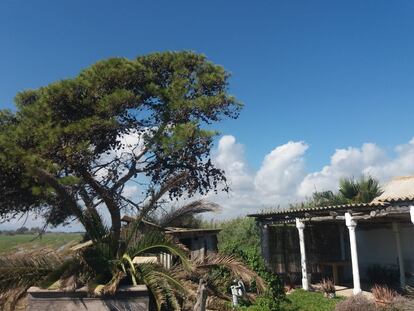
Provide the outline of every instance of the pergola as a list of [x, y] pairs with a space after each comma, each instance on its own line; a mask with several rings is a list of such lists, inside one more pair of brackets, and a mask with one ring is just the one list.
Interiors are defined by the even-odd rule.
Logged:
[[305, 238], [305, 226], [309, 223], [319, 223], [323, 222], [340, 223], [344, 223], [348, 229], [349, 235], [353, 283], [353, 291], [355, 295], [361, 292], [360, 276], [358, 258], [357, 240], [355, 231], [359, 223], [375, 223], [379, 225], [384, 224], [384, 227], [391, 223], [394, 234], [397, 253], [400, 276], [400, 286], [404, 288], [406, 284], [404, 262], [400, 236], [400, 225], [408, 223], [414, 224], [414, 177], [405, 177], [392, 180], [384, 189], [384, 193], [373, 201], [369, 203], [361, 203], [318, 207], [307, 209], [285, 209], [254, 214], [249, 215], [249, 217], [255, 217], [262, 229], [262, 248], [264, 257], [268, 256], [269, 248], [269, 235], [268, 228], [273, 225], [295, 223], [298, 231], [301, 257], [302, 286], [305, 291], [309, 289], [307, 266]]

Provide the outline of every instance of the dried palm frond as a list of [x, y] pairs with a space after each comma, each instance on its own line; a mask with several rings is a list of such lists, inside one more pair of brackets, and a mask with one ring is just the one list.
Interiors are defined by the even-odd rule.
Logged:
[[229, 301], [230, 300], [226, 300], [216, 297], [208, 296], [207, 299], [207, 308], [210, 310], [215, 310], [220, 311], [231, 310], [234, 309], [230, 306]]
[[177, 209], [173, 209], [169, 212], [162, 216], [157, 222], [162, 227], [174, 226], [179, 227], [181, 226], [180, 221], [186, 217], [190, 217], [199, 214], [207, 212], [216, 212], [221, 209], [218, 204], [204, 200], [196, 200]]
[[103, 287], [102, 292], [103, 295], [114, 295], [116, 292], [118, 288], [121, 281], [126, 277], [126, 273], [122, 271], [117, 271], [113, 273], [113, 276], [111, 280]]
[[258, 291], [263, 293], [266, 289], [265, 281], [252, 270], [243, 263], [232, 256], [217, 254], [211, 254], [203, 261], [199, 260], [194, 263], [196, 268], [196, 269], [205, 270], [211, 269], [213, 267], [224, 267], [228, 269], [232, 274], [241, 279], [244, 283], [250, 284], [255, 280]]
[[12, 305], [11, 310], [17, 301], [26, 291], [31, 286], [38, 284], [48, 276], [52, 272], [60, 266], [61, 266], [64, 260], [60, 254], [53, 250], [45, 248], [38, 250], [22, 253], [0, 256], [0, 290], [1, 294], [0, 299], [0, 307], [5, 310], [5, 305]]

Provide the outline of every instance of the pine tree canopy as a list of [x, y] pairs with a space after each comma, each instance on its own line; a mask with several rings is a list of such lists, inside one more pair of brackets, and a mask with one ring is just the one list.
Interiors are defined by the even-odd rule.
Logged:
[[[115, 58], [101, 61], [80, 72], [76, 78], [61, 80], [35, 90], [26, 90], [15, 97], [16, 111], [0, 111], [0, 214], [4, 218], [27, 212], [34, 212], [43, 215], [47, 223], [57, 225], [76, 218], [88, 229], [92, 218], [101, 215], [101, 209], [107, 209], [111, 217], [111, 226], [115, 235], [119, 236], [121, 211], [125, 208], [132, 208], [143, 214], [155, 209], [167, 195], [172, 199], [211, 191], [226, 190], [224, 172], [213, 165], [210, 158], [210, 153], [216, 132], [210, 129], [212, 124], [226, 118], [236, 118], [242, 106], [227, 91], [229, 75], [223, 68], [208, 61], [204, 56], [190, 52], [165, 52], [141, 56], [135, 59]], [[125, 186], [133, 180], [138, 187], [141, 195], [138, 199], [127, 198], [124, 192]]]

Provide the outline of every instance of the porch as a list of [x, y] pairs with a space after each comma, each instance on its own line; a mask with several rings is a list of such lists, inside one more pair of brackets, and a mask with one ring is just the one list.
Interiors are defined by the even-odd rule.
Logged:
[[248, 216], [255, 217], [261, 228], [262, 245], [262, 254], [268, 267], [289, 282], [294, 282], [300, 279], [303, 289], [308, 290], [311, 283], [317, 283], [323, 278], [327, 277], [333, 280], [336, 286], [342, 286], [338, 293], [348, 293], [347, 288], [352, 288], [352, 294], [363, 292], [362, 282], [368, 289], [376, 282], [376, 278], [388, 277], [400, 287], [404, 288], [409, 282], [412, 286], [414, 282], [414, 250], [412, 246], [412, 238], [414, 234], [414, 177], [394, 180], [386, 186], [382, 195], [370, 203], [364, 203], [318, 207], [310, 209], [278, 210]]

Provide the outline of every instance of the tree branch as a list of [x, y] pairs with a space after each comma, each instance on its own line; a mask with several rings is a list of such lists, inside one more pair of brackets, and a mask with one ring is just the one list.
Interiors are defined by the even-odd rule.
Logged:
[[45, 170], [40, 168], [34, 168], [35, 173], [39, 179], [41, 181], [49, 185], [55, 189], [57, 194], [61, 197], [64, 205], [83, 223], [83, 214], [82, 209], [78, 205], [76, 201], [72, 195], [67, 191], [66, 187], [59, 183], [59, 181], [56, 177]]

